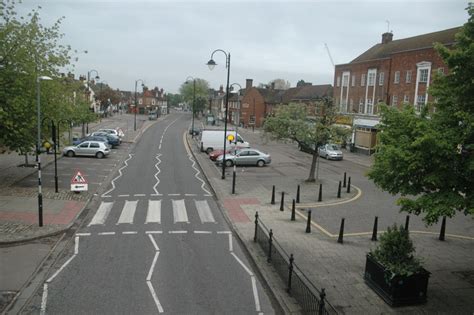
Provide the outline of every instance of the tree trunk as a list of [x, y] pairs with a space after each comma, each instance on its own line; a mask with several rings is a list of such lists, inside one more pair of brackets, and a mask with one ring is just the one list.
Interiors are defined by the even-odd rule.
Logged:
[[305, 181], [310, 182], [315, 182], [315, 177], [316, 165], [318, 157], [318, 155], [317, 151], [315, 152], [314, 152], [312, 157], [312, 161], [311, 165], [308, 179]]
[[28, 157], [28, 153], [23, 154], [25, 155], [25, 166], [28, 166], [29, 164]]
[[81, 129], [82, 133], [81, 131], [82, 135], [82, 138], [86, 137], [85, 136], [85, 124], [83, 121], [82, 126], [82, 131]]

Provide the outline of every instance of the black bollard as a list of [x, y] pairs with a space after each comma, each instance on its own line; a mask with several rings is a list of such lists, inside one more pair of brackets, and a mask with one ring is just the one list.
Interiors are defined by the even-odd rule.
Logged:
[[280, 211], [284, 211], [284, 198], [285, 192], [282, 192], [281, 199], [280, 207]]
[[291, 217], [291, 221], [295, 221], [295, 199], [293, 199], [292, 204], [292, 210]]
[[339, 181], [338, 187], [337, 198], [341, 198], [341, 181]]
[[347, 189], [347, 193], [350, 193], [351, 183], [351, 177], [349, 177], [348, 180]]
[[321, 183], [319, 187], [318, 202], [320, 202], [322, 201], [322, 185]]
[[273, 234], [272, 228], [271, 230], [270, 228], [269, 237], [269, 244], [268, 255], [267, 262], [271, 262], [272, 250]]
[[255, 222], [254, 220], [255, 224], [254, 238], [254, 242], [257, 242], [257, 238], [258, 222], [258, 211], [256, 211], [255, 218]]
[[308, 210], [307, 222], [306, 233], [311, 233], [311, 210]]
[[325, 297], [326, 295], [325, 290], [323, 287], [320, 294], [319, 308], [318, 313], [318, 315], [321, 315], [326, 314], [325, 305]]
[[373, 241], [377, 241], [377, 233], [378, 221], [378, 217], [376, 216], [374, 221], [373, 232], [371, 240]]
[[440, 241], [444, 241], [445, 240], [445, 236], [446, 220], [446, 216], [443, 216], [442, 224], [440, 232], [439, 239]]
[[410, 216], [408, 214], [406, 217], [405, 226], [405, 230], [408, 231], [409, 225]]
[[293, 270], [293, 266], [294, 258], [292, 253], [290, 256], [289, 263], [288, 284], [287, 292], [290, 293], [291, 289], [292, 278]]
[[296, 203], [300, 203], [300, 185], [297, 186], [296, 202]]
[[235, 190], [236, 176], [236, 167], [234, 164], [233, 173], [232, 188], [232, 194], [235, 194]]
[[338, 240], [337, 242], [342, 244], [343, 242], [344, 227], [344, 223], [345, 219], [343, 217], [341, 220], [340, 230]]
[[273, 185], [272, 190], [271, 204], [274, 205], [275, 203], [275, 185]]
[[346, 186], [346, 172], [344, 172], [343, 185], [344, 189]]

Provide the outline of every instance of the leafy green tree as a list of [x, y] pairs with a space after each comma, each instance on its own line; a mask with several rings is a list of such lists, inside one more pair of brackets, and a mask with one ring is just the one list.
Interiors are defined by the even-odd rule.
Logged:
[[[15, 1], [5, 0], [0, 0], [0, 87], [0, 144], [25, 155], [32, 151], [36, 143], [36, 97], [37, 77], [46, 75], [53, 78], [53, 81], [42, 81], [41, 86], [41, 103], [42, 117], [60, 120], [59, 114], [66, 111], [62, 109], [65, 90], [59, 79], [60, 75], [59, 71], [70, 64], [70, 47], [58, 43], [63, 36], [59, 30], [62, 19], [60, 19], [49, 28], [41, 25], [38, 10], [34, 10], [25, 17], [17, 17]], [[47, 132], [49, 124], [44, 123], [43, 128], [43, 135]]]
[[[202, 111], [207, 101], [209, 88], [209, 84], [205, 79], [195, 78], [195, 96], [196, 100], [194, 113]], [[192, 107], [193, 98], [194, 94], [194, 84], [192, 80], [189, 80], [181, 85], [180, 90], [179, 90], [182, 97], [183, 101], [187, 102]]]
[[271, 138], [279, 140], [288, 140], [296, 142], [300, 147], [304, 147], [308, 149], [313, 156], [309, 174], [307, 181], [311, 182], [315, 182], [315, 173], [318, 156], [317, 148], [331, 141], [341, 141], [341, 136], [344, 132], [341, 127], [334, 126], [335, 116], [333, 109], [329, 102], [323, 105], [325, 109], [325, 114], [310, 120], [308, 118], [308, 109], [305, 104], [297, 103], [292, 103], [288, 105], [280, 105], [272, 116], [266, 118], [264, 125], [265, 133]]
[[183, 100], [181, 94], [176, 94], [168, 93], [167, 96], [168, 101], [170, 106], [173, 107], [177, 107], [181, 102], [182, 104]]
[[428, 224], [436, 223], [443, 216], [452, 217], [459, 212], [469, 215], [474, 215], [474, 201], [473, 197], [474, 183], [474, 99], [474, 83], [473, 79], [474, 67], [474, 9], [472, 3], [468, 9], [470, 18], [456, 38], [457, 44], [450, 49], [437, 45], [437, 50], [450, 70], [445, 76], [437, 76], [430, 90], [436, 101], [433, 105], [436, 109], [429, 114], [427, 107], [421, 113], [416, 113], [412, 106], [407, 106], [402, 110], [384, 107], [381, 116], [378, 150], [375, 155], [375, 162], [368, 176], [381, 188], [393, 194], [402, 194], [398, 201], [401, 206], [401, 211], [423, 216], [424, 221]]

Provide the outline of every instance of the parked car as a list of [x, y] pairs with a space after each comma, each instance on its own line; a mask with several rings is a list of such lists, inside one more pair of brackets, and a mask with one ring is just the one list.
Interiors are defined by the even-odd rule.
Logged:
[[[271, 156], [268, 154], [255, 149], [244, 148], [246, 149], [237, 150], [234, 155], [231, 153], [225, 156], [225, 164], [229, 167], [235, 165], [255, 165], [261, 167], [267, 164], [271, 164]], [[216, 159], [216, 164], [223, 164], [223, 154]]]
[[98, 141], [103, 142], [105, 143], [107, 147], [111, 148], [112, 146], [112, 145], [105, 136], [101, 136], [97, 135], [96, 136], [90, 135], [86, 136], [86, 137], [78, 139], [73, 139], [73, 145], [77, 145], [86, 141]]
[[94, 156], [100, 159], [106, 156], [110, 153], [110, 149], [106, 145], [104, 142], [96, 141], [86, 141], [74, 146], [68, 146], [63, 149], [63, 154], [69, 157], [80, 156]]
[[[216, 161], [216, 160], [219, 156], [223, 155], [224, 151], [223, 149], [219, 149], [221, 150], [216, 150], [212, 151], [209, 155], [209, 157], [212, 161]], [[226, 155], [230, 153], [234, 154], [236, 151], [242, 149], [242, 147], [236, 146], [238, 147], [233, 147], [230, 149], [226, 149]]]
[[189, 134], [199, 135], [201, 131], [201, 129], [196, 127], [195, 126], [193, 130], [193, 128], [189, 128], [188, 133], [189, 131]]
[[151, 120], [157, 120], [158, 114], [157, 116], [157, 112], [153, 111], [150, 111], [148, 115], [148, 119]]
[[124, 133], [123, 132], [120, 128], [115, 129], [111, 129], [103, 128], [105, 129], [100, 129], [96, 131], [99, 132], [106, 132], [106, 133], [115, 135], [119, 137], [119, 138], [123, 138], [124, 137]]
[[336, 144], [327, 144], [318, 148], [318, 150], [319, 156], [323, 157], [329, 160], [329, 159], [336, 160], [342, 160], [343, 158], [343, 154], [342, 152]]
[[121, 144], [121, 139], [117, 136], [104, 132], [94, 132], [90, 135], [93, 136], [98, 136], [105, 137], [112, 146], [112, 147], [117, 146]]

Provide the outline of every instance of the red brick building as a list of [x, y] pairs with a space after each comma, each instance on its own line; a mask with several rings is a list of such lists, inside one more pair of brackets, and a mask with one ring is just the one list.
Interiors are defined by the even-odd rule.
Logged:
[[342, 114], [352, 115], [354, 130], [352, 140], [356, 150], [371, 153], [376, 145], [376, 126], [379, 121], [378, 113], [379, 111], [378, 104], [383, 103], [393, 106], [400, 107], [404, 104], [412, 104], [418, 112], [432, 99], [428, 93], [428, 89], [433, 79], [435, 73], [446, 73], [448, 69], [433, 47], [435, 43], [440, 43], [446, 46], [452, 46], [455, 41], [455, 34], [461, 29], [459, 27], [441, 31], [393, 41], [393, 33], [382, 33], [382, 41], [371, 48], [347, 64], [336, 65], [334, 80], [334, 103]]

